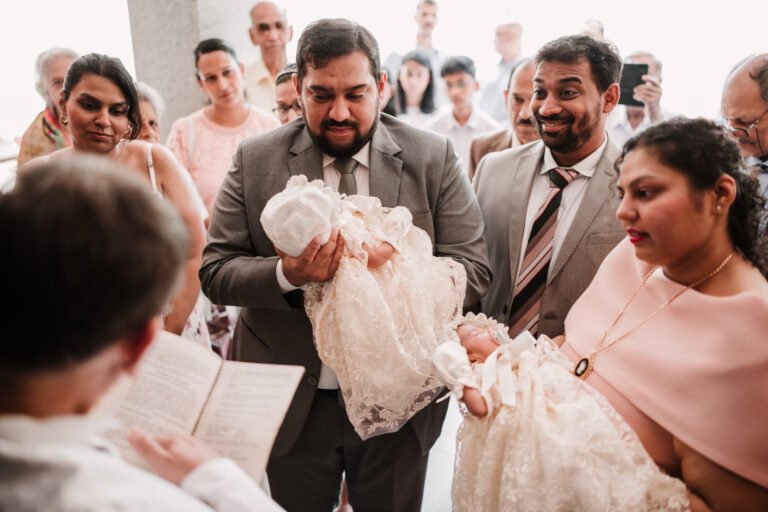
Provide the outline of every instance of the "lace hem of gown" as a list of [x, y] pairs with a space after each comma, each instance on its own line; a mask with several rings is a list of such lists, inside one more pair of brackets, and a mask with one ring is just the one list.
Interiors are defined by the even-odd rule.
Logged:
[[570, 362], [547, 340], [541, 340], [535, 349], [521, 353], [518, 360], [504, 361], [503, 348], [498, 361], [498, 371], [511, 371], [513, 379], [504, 379], [507, 389], [500, 388], [498, 380], [490, 385], [484, 382], [490, 412], [483, 418], [466, 415], [458, 435], [452, 495], [454, 511], [500, 510], [509, 511], [564, 511], [569, 510], [632, 511], [686, 511], [689, 506], [684, 483], [661, 472], [645, 450], [636, 434], [604, 397], [570, 373]]

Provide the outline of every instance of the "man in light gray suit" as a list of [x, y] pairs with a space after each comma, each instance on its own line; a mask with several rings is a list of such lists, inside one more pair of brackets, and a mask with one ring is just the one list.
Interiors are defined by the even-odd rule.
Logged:
[[617, 207], [614, 162], [620, 153], [605, 134], [605, 119], [618, 103], [621, 60], [613, 45], [582, 36], [566, 36], [541, 47], [535, 58], [536, 68], [531, 108], [542, 140], [533, 144], [489, 154], [479, 164], [474, 184], [485, 222], [493, 280], [488, 294], [481, 302], [482, 311], [509, 325], [513, 337], [524, 330], [554, 336], [563, 334], [565, 317], [573, 303], [587, 287], [604, 257], [625, 235], [614, 215]]
[[333, 277], [345, 245], [335, 230], [324, 246], [316, 239], [296, 258], [277, 251], [264, 233], [259, 218], [267, 200], [283, 189], [291, 175], [303, 174], [344, 192], [378, 196], [385, 207], [405, 206], [412, 212], [414, 224], [430, 234], [436, 255], [452, 257], [463, 264], [469, 277], [465, 304], [476, 302], [486, 291], [490, 280], [482, 218], [473, 192], [460, 167], [450, 142], [444, 137], [417, 129], [377, 111], [386, 76], [380, 71], [377, 41], [364, 27], [346, 20], [320, 20], [307, 27], [298, 43], [295, 82], [304, 116], [271, 132], [248, 139], [240, 145], [213, 210], [201, 274], [202, 288], [214, 303], [242, 306], [234, 340], [234, 356], [236, 360], [303, 365], [307, 370], [277, 438], [267, 470], [273, 498], [289, 511], [330, 511], [337, 499], [343, 471], [348, 485], [350, 503], [355, 510], [418, 511], [421, 504], [428, 452], [439, 434], [446, 410], [446, 402], [428, 405], [397, 432], [362, 441], [353, 430], [338, 396], [338, 382], [332, 369], [322, 364], [313, 343], [311, 326], [303, 307], [301, 286], [310, 281], [325, 281]]

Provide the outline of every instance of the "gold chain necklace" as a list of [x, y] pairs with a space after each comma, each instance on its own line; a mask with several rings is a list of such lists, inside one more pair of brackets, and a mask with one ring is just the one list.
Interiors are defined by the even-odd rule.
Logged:
[[735, 251], [732, 251], [715, 269], [704, 277], [689, 285], [675, 294], [643, 320], [628, 331], [610, 341], [606, 342], [608, 332], [618, 323], [651, 276], [659, 267], [653, 267], [644, 278], [627, 303], [612, 323], [604, 332], [601, 338], [589, 355], [581, 358], [576, 364], [573, 371], [574, 375], [582, 379], [586, 379], [593, 370], [596, 356], [601, 352], [607, 349], [617, 342], [625, 338], [650, 320], [686, 291], [699, 285], [711, 278], [723, 269], [731, 259]]

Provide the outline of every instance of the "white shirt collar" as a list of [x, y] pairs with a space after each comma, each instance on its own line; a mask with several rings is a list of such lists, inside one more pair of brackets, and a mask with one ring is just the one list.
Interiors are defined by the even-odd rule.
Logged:
[[[370, 167], [370, 140], [356, 153], [351, 157], [361, 165], [369, 169]], [[323, 153], [323, 169], [335, 161], [336, 157], [331, 156]]]
[[0, 415], [0, 438], [16, 442], [31, 443], [85, 442], [101, 435], [117, 426], [117, 422], [113, 419], [92, 414], [86, 415], [64, 415], [41, 419], [19, 414]]
[[[596, 150], [581, 161], [567, 168], [575, 170], [582, 175], [591, 178], [594, 174], [597, 165], [600, 160], [607, 145], [608, 139], [607, 134], [604, 134], [604, 139], [601, 145]], [[559, 167], [554, 158], [549, 147], [545, 147], [544, 158], [544, 164], [540, 171], [541, 175], [554, 168]]]

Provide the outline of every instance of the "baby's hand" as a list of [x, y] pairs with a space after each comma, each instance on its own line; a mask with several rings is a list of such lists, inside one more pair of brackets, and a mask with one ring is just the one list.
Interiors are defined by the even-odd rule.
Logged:
[[367, 264], [368, 268], [376, 268], [387, 262], [394, 252], [394, 247], [387, 242], [380, 242], [375, 249], [371, 249], [367, 244], [363, 243], [363, 248], [366, 252], [368, 256], [368, 260]]
[[465, 387], [463, 391], [463, 395], [462, 399], [470, 413], [477, 417], [483, 417], [487, 415], [488, 411], [487, 403], [478, 389], [470, 387]]

